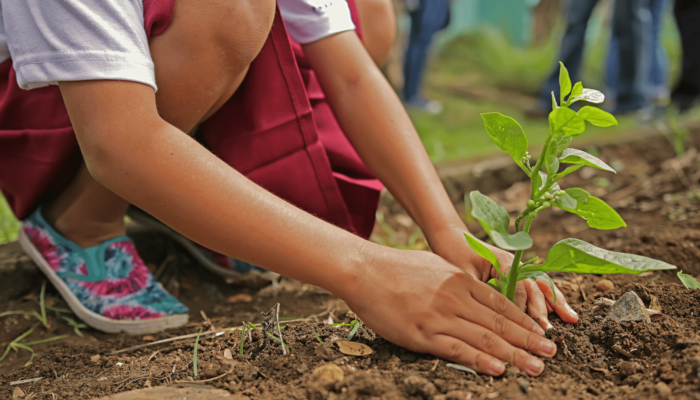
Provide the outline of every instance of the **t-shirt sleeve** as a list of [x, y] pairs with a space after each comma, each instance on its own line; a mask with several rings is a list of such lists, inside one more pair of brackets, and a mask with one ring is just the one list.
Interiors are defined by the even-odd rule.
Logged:
[[153, 64], [144, 27], [143, 0], [0, 0], [0, 6], [10, 54], [17, 77], [18, 85], [24, 89], [31, 89], [57, 83], [61, 81], [94, 80], [125, 80], [143, 83], [157, 89]]
[[347, 0], [279, 0], [278, 5], [287, 30], [292, 39], [299, 43], [304, 44], [313, 42], [343, 31], [354, 30], [355, 26], [352, 20]]

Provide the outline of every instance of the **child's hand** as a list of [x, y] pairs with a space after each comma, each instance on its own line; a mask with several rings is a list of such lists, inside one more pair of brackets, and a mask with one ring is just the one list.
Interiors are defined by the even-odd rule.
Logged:
[[[575, 324], [578, 320], [578, 315], [568, 304], [564, 296], [559, 289], [555, 286], [557, 302], [554, 304], [554, 297], [550, 286], [544, 281], [534, 281], [526, 279], [517, 283], [514, 302], [522, 310], [527, 309], [528, 314], [534, 318], [539, 318], [541, 326], [546, 329], [552, 327], [548, 319], [548, 311], [554, 311], [566, 322]], [[456, 228], [431, 236], [430, 241], [431, 247], [437, 254], [483, 281], [498, 277], [496, 270], [488, 261], [481, 257], [472, 250], [464, 239], [464, 229]], [[497, 257], [502, 267], [502, 273], [507, 274], [514, 257], [511, 253], [484, 243]]]
[[389, 249], [383, 247], [372, 250], [373, 255], [362, 270], [357, 272], [353, 284], [346, 287], [341, 295], [364, 323], [387, 340], [414, 351], [433, 354], [474, 369], [480, 373], [490, 375], [500, 375], [505, 371], [504, 360], [533, 376], [539, 375], [545, 369], [542, 361], [527, 352], [551, 358], [556, 352], [556, 345], [542, 336], [543, 330], [531, 319], [506, 298], [470, 274], [447, 262], [437, 255], [426, 252]]

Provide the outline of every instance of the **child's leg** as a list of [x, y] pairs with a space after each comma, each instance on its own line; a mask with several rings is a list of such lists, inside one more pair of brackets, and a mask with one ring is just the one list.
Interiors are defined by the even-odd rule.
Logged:
[[[164, 119], [185, 132], [189, 132], [200, 122], [215, 112], [235, 91], [243, 80], [250, 64], [262, 47], [268, 35], [274, 15], [274, 1], [250, 0], [246, 1], [212, 0], [203, 3], [199, 0], [177, 0], [172, 22], [163, 34], [152, 39], [150, 47], [156, 70], [156, 81], [159, 87], [156, 97], [159, 113]], [[95, 180], [89, 173], [86, 167], [82, 165], [72, 182], [57, 198], [44, 206], [44, 217], [66, 238], [85, 248], [99, 244], [108, 239], [123, 235], [125, 231], [123, 219], [129, 203], [107, 189]]]
[[43, 215], [50, 224], [68, 239], [84, 248], [98, 245], [109, 239], [120, 236], [125, 235], [124, 216], [129, 205], [130, 204], [94, 180], [83, 163], [80, 167], [74, 179], [62, 193], [53, 201], [45, 205], [43, 209]]

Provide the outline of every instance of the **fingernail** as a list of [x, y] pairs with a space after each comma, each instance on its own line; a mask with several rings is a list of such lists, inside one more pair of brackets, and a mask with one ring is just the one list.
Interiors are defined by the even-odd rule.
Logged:
[[501, 362], [496, 361], [492, 361], [489, 367], [492, 372], [498, 375], [502, 374], [505, 368], [505, 365]]
[[532, 328], [532, 331], [539, 335], [543, 336], [545, 335], [545, 331], [536, 323], [535, 323]]
[[541, 342], [540, 347], [541, 351], [548, 355], [552, 355], [554, 354], [556, 350], [556, 346], [553, 342], [549, 341], [545, 341]]
[[547, 330], [555, 328], [554, 327], [548, 320], [546, 323], [546, 328]]
[[569, 304], [566, 304], [567, 311], [571, 314], [575, 316], [579, 316], [578, 315]]
[[532, 358], [528, 363], [527, 366], [527, 370], [531, 373], [535, 375], [539, 375], [544, 368], [544, 365], [542, 361], [536, 358]]

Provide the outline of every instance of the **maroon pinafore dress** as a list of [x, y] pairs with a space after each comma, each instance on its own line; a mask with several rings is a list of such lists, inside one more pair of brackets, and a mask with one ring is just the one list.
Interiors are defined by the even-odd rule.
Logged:
[[[271, 32], [261, 52], [253, 62], [242, 85], [225, 105], [198, 128], [205, 143], [213, 153], [262, 187], [316, 216], [365, 238], [370, 234], [382, 184], [371, 175], [345, 136], [325, 98], [316, 76], [306, 61], [301, 46], [289, 39], [278, 11]], [[58, 86], [52, 86], [26, 91], [18, 87], [10, 59], [0, 65], [0, 188], [17, 217], [21, 219], [43, 203], [59, 194], [74, 176], [82, 158]], [[170, 25], [175, 0], [144, 0], [145, 26], [148, 37], [160, 34]], [[355, 24], [359, 27], [354, 0], [348, 0]]]

